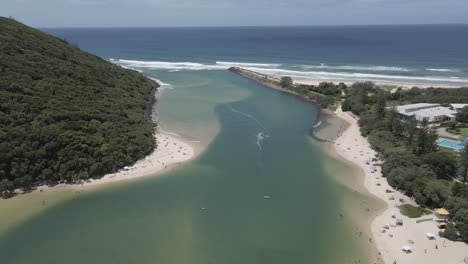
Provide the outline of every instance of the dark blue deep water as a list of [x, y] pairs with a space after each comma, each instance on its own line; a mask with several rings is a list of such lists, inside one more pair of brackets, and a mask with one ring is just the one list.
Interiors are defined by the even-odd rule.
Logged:
[[[287, 75], [300, 78], [313, 79], [346, 80], [371, 80], [380, 82], [426, 84], [459, 86], [468, 85], [468, 25], [426, 25], [422, 26], [356, 26], [284, 27], [202, 28], [130, 28], [100, 29], [45, 29], [50, 33], [75, 43], [84, 49], [108, 59], [123, 60], [122, 64], [135, 68], [143, 68], [173, 70], [211, 70], [224, 69], [230, 65], [222, 62], [235, 62], [242, 66], [251, 68], [274, 75]], [[171, 64], [176, 62], [185, 64]]]

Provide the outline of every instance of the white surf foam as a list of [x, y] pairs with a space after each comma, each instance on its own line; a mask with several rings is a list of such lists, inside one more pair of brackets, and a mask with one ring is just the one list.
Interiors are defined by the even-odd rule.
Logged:
[[189, 62], [176, 62], [154, 61], [146, 61], [128, 60], [124, 60], [120, 59], [114, 62], [120, 65], [126, 65], [130, 67], [147, 68], [153, 69], [172, 70], [224, 70], [230, 67], [223, 65], [212, 65], [199, 63]]
[[399, 67], [385, 66], [355, 66], [351, 65], [335, 66], [330, 66], [323, 64], [319, 65], [303, 65], [302, 68], [305, 69], [322, 69], [341, 70], [345, 70], [376, 71], [382, 71], [403, 72], [408, 72], [412, 70], [408, 68]]
[[226, 70], [233, 66], [240, 67], [249, 67], [270, 68], [274, 68], [281, 67], [281, 64], [272, 64], [256, 63], [234, 62], [230, 62], [218, 61], [213, 64], [206, 64], [191, 62], [178, 62], [156, 61], [148, 61], [128, 60], [120, 59], [111, 61], [115, 63], [121, 65], [125, 65], [129, 67], [147, 68], [156, 69], [168, 70], [172, 71], [189, 70]]
[[457, 79], [450, 78], [438, 76], [413, 76], [391, 75], [376, 74], [362, 73], [339, 73], [335, 72], [313, 71], [299, 71], [279, 69], [274, 69], [254, 68], [252, 67], [248, 69], [262, 73], [267, 75], [271, 75], [275, 77], [288, 76], [298, 78], [309, 79], [313, 79], [344, 80], [391, 80], [396, 81], [401, 80], [408, 81], [431, 82], [463, 83], [468, 83], [468, 79], [461, 78]]
[[459, 72], [459, 70], [452, 69], [436, 68], [426, 68], [427, 71], [440, 72]]
[[[208, 64], [189, 62], [144, 61], [119, 59], [112, 62], [125, 67], [130, 68], [135, 70], [145, 68], [166, 70], [170, 71], [193, 70], [226, 70], [233, 66], [241, 66], [247, 69], [275, 77], [288, 76], [295, 78], [321, 80], [333, 80], [360, 81], [365, 80], [385, 82], [392, 82], [423, 83], [436, 82], [449, 84], [463, 83], [468, 84], [468, 78], [455, 78], [439, 76], [413, 76], [382, 74], [386, 71], [400, 72], [411, 71], [411, 69], [407, 68], [380, 66], [328, 66], [323, 64], [319, 66], [307, 65], [302, 65], [303, 71], [280, 68], [283, 65], [279, 64], [248, 63], [236, 62], [225, 62], [219, 61], [214, 64]], [[319, 69], [328, 70], [337, 69], [356, 70], [357, 72], [342, 72], [318, 71], [307, 71], [306, 68], [313, 69]], [[358, 70], [367, 71], [380, 71], [381, 73], [366, 73], [358, 72]], [[440, 71], [449, 69], [431, 69]]]
[[260, 67], [265, 68], [280, 67], [283, 65], [281, 64], [273, 64], [257, 63], [253, 63], [235, 62], [231, 62], [217, 61], [216, 64], [228, 67]]
[[159, 79], [153, 77], [149, 77], [148, 75], [148, 78], [156, 82], [162, 87], [170, 87], [173, 85], [164, 82]]
[[139, 69], [131, 67], [125, 66], [126, 65], [121, 65], [119, 66], [125, 69], [133, 70], [138, 72], [143, 73], [143, 71]]

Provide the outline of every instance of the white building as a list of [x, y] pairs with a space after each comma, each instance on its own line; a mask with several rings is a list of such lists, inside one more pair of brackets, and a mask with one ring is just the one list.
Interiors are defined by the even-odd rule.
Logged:
[[389, 109], [393, 109], [398, 112], [404, 121], [408, 121], [412, 117], [414, 116], [416, 120], [421, 122], [425, 120], [430, 123], [432, 122], [436, 122], [455, 121], [456, 119], [457, 112], [447, 107], [444, 107], [439, 104], [423, 103], [417, 103], [419, 104], [414, 104], [398, 106], [394, 107], [389, 107]]
[[468, 107], [468, 104], [450, 104], [453, 109], [457, 111], [461, 111], [464, 107]]

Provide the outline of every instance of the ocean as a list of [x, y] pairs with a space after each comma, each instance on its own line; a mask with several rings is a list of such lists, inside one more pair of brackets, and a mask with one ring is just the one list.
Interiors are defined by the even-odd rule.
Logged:
[[[369, 239], [369, 221], [382, 204], [359, 187], [359, 171], [348, 163], [329, 155], [327, 144], [318, 142], [310, 136], [311, 127], [316, 123], [318, 109], [309, 103], [264, 87], [224, 70], [233, 65], [240, 65], [275, 74], [322, 76], [372, 76], [376, 78], [398, 79], [402, 76], [421, 80], [441, 79], [449, 84], [466, 79], [467, 67], [468, 26], [399, 26], [395, 27], [200, 28], [124, 29], [47, 29], [45, 30], [105, 59], [139, 71], [164, 83], [161, 88], [160, 99], [155, 107], [162, 128], [181, 135], [206, 148], [199, 157], [161, 175], [130, 182], [112, 184], [97, 191], [78, 193], [37, 193], [25, 197], [26, 203], [16, 205], [1, 213], [13, 217], [16, 211], [34, 210], [39, 212], [8, 227], [6, 232], [0, 233], [0, 253], [2, 264], [39, 263], [98, 263], [233, 264], [370, 263], [378, 254]], [[50, 206], [42, 207], [41, 199], [46, 199]], [[64, 199], [59, 203], [52, 203], [51, 199]], [[4, 229], [0, 218], [0, 231]]]
[[384, 83], [419, 84], [441, 86], [468, 86], [468, 25], [417, 25], [415, 26], [345, 26], [307, 27], [254, 27], [232, 28], [143, 28], [115, 29], [45, 29], [50, 33], [63, 38], [107, 59], [113, 59], [123, 65], [140, 68], [172, 70], [221, 70], [233, 66], [247, 67], [265, 73], [275, 75], [286, 75], [299, 78], [319, 80], [346, 80], [351, 81], [368, 80]]

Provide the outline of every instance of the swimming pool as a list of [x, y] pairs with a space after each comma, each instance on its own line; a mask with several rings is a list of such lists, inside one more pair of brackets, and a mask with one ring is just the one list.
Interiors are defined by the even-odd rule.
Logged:
[[443, 147], [452, 149], [456, 151], [460, 151], [464, 149], [464, 143], [460, 141], [456, 141], [443, 138], [439, 138], [436, 143], [440, 146]]

